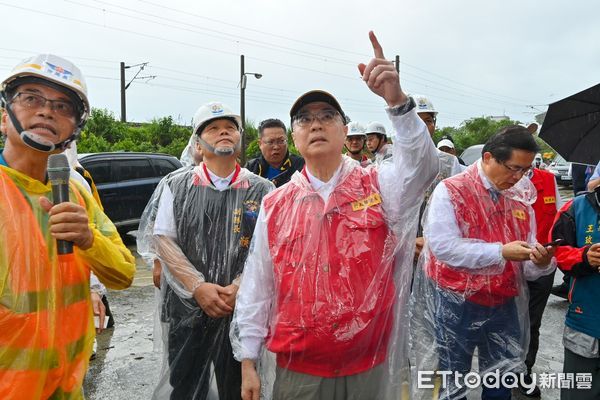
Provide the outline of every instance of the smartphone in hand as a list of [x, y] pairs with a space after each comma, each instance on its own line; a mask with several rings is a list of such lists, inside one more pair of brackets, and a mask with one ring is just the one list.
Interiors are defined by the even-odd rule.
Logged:
[[547, 243], [541, 245], [544, 247], [553, 246], [559, 246], [563, 244], [561, 243], [565, 241], [564, 240], [560, 238]]

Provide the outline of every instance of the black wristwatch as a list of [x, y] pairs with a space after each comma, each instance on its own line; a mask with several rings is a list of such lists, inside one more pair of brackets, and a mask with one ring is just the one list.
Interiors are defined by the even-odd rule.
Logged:
[[407, 113], [413, 109], [416, 105], [416, 104], [412, 97], [409, 97], [407, 102], [405, 104], [397, 106], [391, 107], [386, 107], [386, 111], [392, 116], [401, 116]]

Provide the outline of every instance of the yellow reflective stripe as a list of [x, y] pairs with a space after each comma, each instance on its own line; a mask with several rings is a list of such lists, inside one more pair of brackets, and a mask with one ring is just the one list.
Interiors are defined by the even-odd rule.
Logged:
[[[16, 293], [12, 293], [7, 286], [4, 293], [0, 299], [0, 304], [7, 308], [12, 312], [16, 314], [23, 314], [44, 311], [48, 310], [48, 305], [55, 303], [50, 299], [56, 296], [50, 290]], [[69, 285], [57, 290], [62, 297], [62, 303], [65, 307], [87, 299], [89, 292], [89, 286], [86, 282]]]
[[51, 294], [48, 290], [44, 291], [15, 293], [11, 292], [9, 287], [5, 288], [5, 292], [0, 299], [0, 304], [16, 314], [23, 314], [42, 311], [46, 310], [48, 305], [55, 302], [51, 302], [50, 295]]
[[49, 370], [58, 367], [59, 359], [57, 350], [53, 349], [10, 348], [10, 347], [0, 346], [0, 369], [13, 370]]
[[83, 399], [83, 396], [80, 388], [77, 389], [76, 392], [68, 392], [70, 393], [65, 392], [60, 388], [58, 388], [49, 398], [48, 396], [48, 400], [76, 400]]
[[90, 292], [88, 282], [85, 282], [66, 286], [62, 288], [63, 297], [63, 305], [68, 306], [87, 299]]
[[89, 332], [85, 332], [83, 336], [77, 340], [68, 344], [66, 347], [66, 353], [67, 359], [70, 363], [72, 361], [85, 350], [86, 343], [87, 343], [89, 339], [90, 343], [93, 339], [89, 336]]
[[[53, 369], [59, 367], [59, 352], [55, 349], [14, 348], [6, 346], [0, 346], [0, 369], [12, 370], [37, 371], [44, 371]], [[91, 338], [88, 331], [81, 338], [65, 346], [66, 357], [68, 362], [71, 362], [85, 350], [87, 341], [91, 342]]]

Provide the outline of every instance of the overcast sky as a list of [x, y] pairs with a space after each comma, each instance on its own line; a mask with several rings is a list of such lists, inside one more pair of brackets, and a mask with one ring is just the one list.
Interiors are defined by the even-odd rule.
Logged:
[[[358, 1], [350, 0], [314, 1], [222, 0], [216, 1], [160, 0], [28, 0], [0, 0], [0, 13], [3, 23], [3, 39], [0, 45], [0, 75], [5, 76], [18, 61], [35, 53], [50, 52], [70, 59], [80, 67], [87, 79], [92, 107], [106, 108], [120, 116], [119, 61], [129, 64], [150, 63], [139, 76], [157, 76], [151, 80], [135, 80], [127, 91], [127, 116], [130, 121], [142, 122], [168, 115], [187, 125], [198, 106], [212, 100], [220, 100], [239, 110], [240, 53], [246, 55], [246, 71], [262, 73], [260, 81], [249, 76], [246, 93], [246, 117], [255, 121], [276, 116], [288, 123], [289, 107], [302, 92], [318, 88], [332, 92], [352, 119], [366, 123], [373, 120], [386, 122], [382, 101], [369, 91], [359, 77], [356, 64], [370, 60], [372, 52], [367, 34], [370, 29], [376, 31], [388, 60], [400, 55], [401, 83], [406, 92], [429, 96], [439, 113], [437, 126], [457, 126], [464, 120], [476, 116], [505, 115], [522, 122], [529, 122], [550, 103], [600, 82], [600, 3], [596, 1], [519, 0], [480, 1]], [[138, 68], [127, 69], [128, 82]]]

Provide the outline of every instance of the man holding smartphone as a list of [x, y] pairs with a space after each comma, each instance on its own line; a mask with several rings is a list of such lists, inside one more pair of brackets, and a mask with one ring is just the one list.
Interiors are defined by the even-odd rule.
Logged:
[[[551, 273], [555, 269], [554, 248], [541, 246], [536, 240], [536, 224], [531, 204], [535, 199], [535, 189], [528, 179], [522, 179], [529, 171], [538, 147], [530, 133], [524, 127], [510, 126], [502, 129], [489, 139], [482, 150], [482, 159], [462, 173], [442, 181], [433, 192], [424, 228], [425, 243], [421, 281], [414, 292], [416, 311], [429, 319], [414, 340], [421, 341], [430, 339], [439, 360], [438, 371], [446, 371], [453, 374], [441, 388], [440, 399], [466, 399], [465, 386], [456, 384], [458, 378], [470, 372], [472, 357], [477, 347], [480, 377], [497, 370], [501, 374], [525, 372], [523, 367], [525, 340], [529, 322], [522, 310], [527, 307], [526, 281]], [[485, 382], [482, 399], [511, 399], [510, 389], [502, 382]]]

